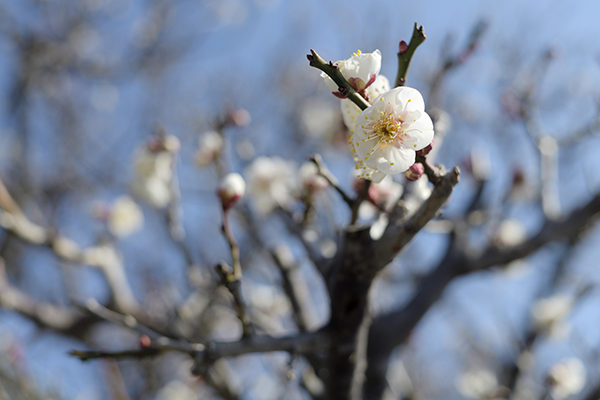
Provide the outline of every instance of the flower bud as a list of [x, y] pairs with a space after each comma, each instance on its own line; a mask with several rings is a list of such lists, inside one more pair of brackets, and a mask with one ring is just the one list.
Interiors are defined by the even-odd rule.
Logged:
[[246, 109], [242, 108], [236, 108], [236, 109], [229, 111], [227, 117], [227, 123], [241, 128], [247, 126], [251, 121], [251, 115]]
[[231, 173], [226, 175], [219, 186], [217, 193], [221, 201], [224, 210], [227, 210], [233, 206], [243, 197], [245, 190], [246, 185], [244, 180], [240, 174], [236, 173]]
[[408, 44], [403, 40], [402, 39], [399, 43], [399, 53], [402, 54], [407, 51], [408, 48]]
[[141, 335], [138, 341], [140, 348], [149, 348], [152, 344], [152, 340], [146, 335]]
[[415, 163], [404, 173], [407, 180], [412, 181], [416, 181], [421, 178], [424, 172], [424, 166], [420, 163]]
[[433, 148], [434, 139], [433, 141], [432, 139], [431, 143], [422, 149], [417, 151], [416, 154], [419, 156], [425, 156], [429, 154]]

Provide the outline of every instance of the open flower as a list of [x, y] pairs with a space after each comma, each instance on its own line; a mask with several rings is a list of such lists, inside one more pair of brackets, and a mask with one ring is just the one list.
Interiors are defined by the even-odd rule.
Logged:
[[416, 157], [416, 151], [428, 146], [431, 142], [434, 134], [432, 120], [424, 110], [424, 102], [420, 93], [415, 89], [407, 87], [398, 87], [377, 97], [373, 104], [362, 112], [359, 116], [354, 133], [349, 139], [353, 147], [353, 151], [357, 157], [357, 169], [363, 169], [362, 178], [378, 181], [382, 179], [384, 174], [394, 174], [404, 172], [414, 164]]
[[[379, 50], [376, 50], [372, 53], [363, 53], [359, 50], [347, 60], [340, 60], [335, 63], [344, 77], [355, 90], [359, 92], [364, 90], [374, 83], [381, 66], [381, 54]], [[322, 72], [320, 76], [324, 78], [326, 84], [333, 94], [339, 97], [344, 97], [338, 92], [339, 87], [328, 75]]]

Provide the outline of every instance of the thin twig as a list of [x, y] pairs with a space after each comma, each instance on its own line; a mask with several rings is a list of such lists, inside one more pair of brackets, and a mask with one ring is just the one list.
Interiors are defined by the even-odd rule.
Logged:
[[410, 42], [405, 50], [401, 48], [398, 54], [398, 70], [395, 85], [396, 87], [405, 86], [406, 79], [411, 61], [418, 46], [424, 42], [426, 38], [423, 26], [418, 27], [418, 23], [415, 23], [412, 36]]
[[216, 270], [221, 277], [222, 283], [231, 294], [233, 296], [236, 313], [242, 324], [243, 337], [248, 337], [254, 334], [254, 328], [251, 322], [247, 309], [246, 304], [243, 298], [241, 287], [241, 279], [237, 277], [235, 273], [230, 266], [223, 262], [216, 265]]

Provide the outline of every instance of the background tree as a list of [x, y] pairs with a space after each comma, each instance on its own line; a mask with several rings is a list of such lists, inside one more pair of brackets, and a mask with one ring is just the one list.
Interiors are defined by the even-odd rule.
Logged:
[[[216, 2], [32, 0], [0, 3], [2, 110], [0, 116], [0, 240], [0, 396], [12, 399], [64, 398], [103, 399], [289, 398], [522, 399], [597, 399], [596, 271], [597, 235], [595, 220], [600, 208], [596, 175], [599, 120], [595, 100], [599, 87], [593, 10], [531, 3], [516, 15], [510, 5], [442, 4], [408, 7], [394, 4], [247, 2], [232, 0]], [[421, 91], [436, 131], [432, 152], [419, 158], [426, 176], [412, 182], [397, 174], [378, 185], [356, 180], [339, 102], [303, 57], [313, 47], [326, 61], [346, 58], [358, 48], [383, 53], [382, 74]], [[416, 19], [427, 27], [428, 40], [414, 53], [409, 75], [405, 58], [423, 38], [423, 31], [410, 31]], [[316, 53], [311, 53], [311, 65], [320, 66]]]

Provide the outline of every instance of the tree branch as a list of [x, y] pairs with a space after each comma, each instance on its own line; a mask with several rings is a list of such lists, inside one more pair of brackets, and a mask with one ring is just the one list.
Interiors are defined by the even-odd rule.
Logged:
[[426, 40], [426, 37], [423, 26], [418, 27], [418, 23], [415, 23], [411, 39], [406, 49], [402, 49], [402, 45], [398, 55], [398, 70], [395, 85], [396, 87], [401, 86], [405, 86], [407, 76], [411, 61], [418, 46]]

